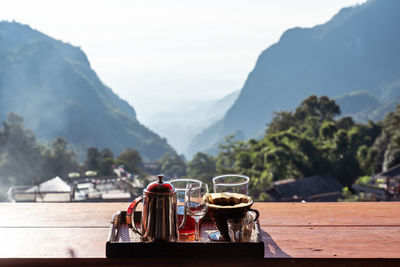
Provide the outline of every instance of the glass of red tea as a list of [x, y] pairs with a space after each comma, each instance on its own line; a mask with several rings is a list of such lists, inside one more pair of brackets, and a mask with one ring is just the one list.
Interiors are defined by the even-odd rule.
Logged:
[[[178, 211], [177, 209], [178, 219], [178, 225], [180, 225], [184, 217], [185, 208], [184, 204], [185, 200], [185, 193], [187, 185], [192, 184], [194, 188], [202, 184], [201, 180], [181, 178], [183, 179], [174, 179], [169, 181], [174, 187], [177, 191], [177, 203]], [[181, 230], [179, 230], [179, 241], [193, 241], [195, 233], [195, 219], [190, 216], [186, 216], [186, 220], [185, 224]]]

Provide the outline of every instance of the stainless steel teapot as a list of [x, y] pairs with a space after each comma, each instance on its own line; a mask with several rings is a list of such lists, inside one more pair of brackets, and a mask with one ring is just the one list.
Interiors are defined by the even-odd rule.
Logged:
[[[178, 227], [177, 201], [176, 190], [172, 184], [163, 181], [163, 175], [158, 175], [158, 180], [149, 184], [143, 191], [143, 195], [136, 198], [129, 207], [126, 214], [126, 221], [133, 231], [141, 236], [142, 240], [150, 242], [159, 241], [174, 242], [178, 240], [179, 231], [184, 225], [186, 221], [186, 212], [184, 210], [183, 219], [180, 225]], [[134, 214], [138, 203], [143, 200], [143, 207], [141, 221], [141, 232], [136, 227], [134, 221]]]

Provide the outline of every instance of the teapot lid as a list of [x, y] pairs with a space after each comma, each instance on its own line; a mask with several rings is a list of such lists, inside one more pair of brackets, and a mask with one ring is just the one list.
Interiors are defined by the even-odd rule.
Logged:
[[173, 194], [177, 191], [176, 190], [172, 184], [168, 182], [164, 182], [163, 180], [164, 176], [162, 175], [157, 175], [158, 179], [158, 181], [155, 181], [149, 184], [145, 190], [146, 193], [156, 193], [169, 194]]

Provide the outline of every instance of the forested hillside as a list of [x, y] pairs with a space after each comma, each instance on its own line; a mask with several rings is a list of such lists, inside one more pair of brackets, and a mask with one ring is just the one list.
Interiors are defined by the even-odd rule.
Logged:
[[365, 175], [372, 175], [400, 163], [400, 104], [394, 112], [388, 113], [383, 120], [376, 123], [371, 121], [367, 123], [355, 123], [351, 117], [340, 117], [341, 112], [339, 107], [334, 100], [325, 96], [319, 97], [312, 95], [304, 100], [294, 111], [280, 111], [275, 114], [263, 138], [259, 140], [251, 139], [246, 142], [232, 140], [232, 136], [228, 136], [224, 145], [219, 145], [218, 156], [212, 157], [203, 153], [197, 153], [188, 165], [188, 175], [195, 177], [204, 177], [204, 181], [210, 181], [210, 177], [217, 174], [236, 173], [247, 174], [250, 178], [250, 194], [258, 200], [266, 200], [270, 198], [265, 192], [272, 187], [273, 182], [290, 178], [295, 179], [317, 175], [335, 177], [345, 186], [351, 186], [356, 179]]
[[133, 147], [141, 152], [144, 157], [152, 161], [168, 153], [174, 153], [173, 149], [168, 145], [166, 141], [140, 123], [137, 119], [134, 109], [125, 101], [121, 99], [109, 88], [103, 84], [91, 66], [85, 54], [80, 48], [54, 39], [33, 29], [28, 26], [13, 22], [0, 22], [0, 120], [5, 121], [9, 113], [14, 112], [24, 118], [26, 126], [34, 132], [37, 138], [50, 142], [59, 137], [65, 138], [74, 145], [86, 148], [92, 146], [101, 148], [107, 147], [117, 154], [121, 153], [126, 147]]
[[[252, 139], [246, 142], [234, 140], [232, 136], [227, 136], [225, 144], [219, 146], [217, 157], [198, 152], [191, 161], [185, 162], [178, 154], [166, 154], [154, 163], [153, 173], [164, 173], [167, 178], [180, 177], [190, 177], [203, 180], [211, 185], [212, 177], [220, 174], [235, 173], [247, 174], [250, 178], [250, 194], [256, 199], [265, 201], [270, 199], [266, 192], [272, 187], [274, 182], [286, 179], [297, 179], [317, 175], [336, 178], [345, 186], [350, 186], [360, 177], [372, 175], [400, 163], [400, 104], [394, 112], [389, 112], [380, 122], [355, 123], [351, 117], [341, 117], [340, 109], [333, 99], [312, 95], [306, 99], [293, 111], [283, 111], [275, 113], [274, 117], [263, 137], [259, 140]], [[86, 170], [95, 170], [101, 175], [112, 175], [112, 165], [124, 165], [127, 170], [143, 177], [147, 175], [141, 154], [133, 149], [126, 149], [116, 158], [108, 148], [100, 150], [94, 147], [88, 148], [85, 162], [80, 164], [75, 161], [75, 152], [68, 148], [68, 140], [57, 138], [49, 148], [38, 143], [33, 133], [24, 127], [22, 118], [12, 113], [0, 130], [0, 199], [4, 199], [8, 186], [35, 184], [57, 175], [65, 178], [69, 172], [82, 172]]]

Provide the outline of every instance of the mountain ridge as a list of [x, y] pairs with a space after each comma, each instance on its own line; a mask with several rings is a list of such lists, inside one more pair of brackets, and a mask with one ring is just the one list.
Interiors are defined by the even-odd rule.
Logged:
[[41, 139], [50, 140], [60, 137], [66, 138], [70, 143], [80, 146], [110, 147], [116, 155], [128, 147], [136, 149], [147, 159], [152, 160], [160, 158], [163, 154], [175, 152], [166, 141], [144, 126], [137, 120], [135, 110], [108, 87], [102, 83], [95, 71], [91, 68], [89, 60], [81, 48], [56, 40], [26, 25], [14, 22], [3, 22], [0, 25], [0, 119], [4, 121], [10, 112], [15, 112], [23, 117], [26, 125]]
[[[391, 0], [385, 1], [369, 1], [363, 4], [343, 9], [326, 23], [309, 28], [293, 28], [284, 32], [278, 42], [272, 45], [262, 52], [258, 58], [254, 68], [249, 74], [238, 98], [217, 126], [205, 130], [194, 139], [197, 147], [202, 147], [203, 151], [214, 146], [209, 140], [215, 140], [215, 135], [220, 143], [224, 137], [240, 130], [244, 133], [246, 139], [253, 137], [256, 133], [265, 128], [267, 123], [271, 120], [275, 111], [291, 110], [309, 95], [325, 95], [333, 97], [355, 91], [366, 91], [379, 99], [386, 84], [392, 83], [400, 77], [400, 51], [396, 48], [400, 46], [400, 20], [397, 14], [400, 9], [400, 1]], [[191, 148], [195, 150], [195, 144], [191, 143]]]

